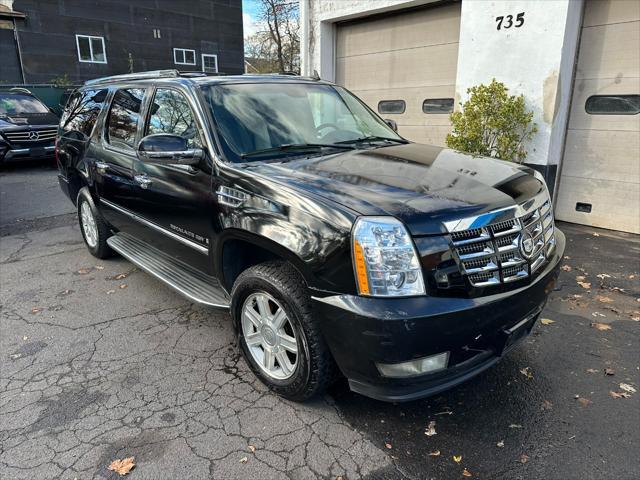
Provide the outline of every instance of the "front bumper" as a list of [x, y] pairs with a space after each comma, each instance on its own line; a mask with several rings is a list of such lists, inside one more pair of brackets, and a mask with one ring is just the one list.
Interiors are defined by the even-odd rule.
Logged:
[[[549, 294], [554, 287], [565, 246], [565, 236], [556, 228], [556, 248], [545, 268], [529, 285], [508, 292], [476, 298], [415, 297], [409, 298], [387, 299], [342, 295], [314, 299], [314, 308], [318, 316], [324, 336], [339, 367], [347, 377], [352, 390], [370, 397], [386, 401], [409, 401], [436, 394], [465, 381], [492, 366], [513, 346], [513, 342], [520, 340], [529, 333], [545, 304]], [[375, 363], [393, 364], [445, 352], [450, 351], [449, 367], [438, 372], [407, 378], [388, 378], [380, 375]]]
[[4, 152], [3, 156], [0, 160], [6, 162], [12, 161], [29, 160], [46, 158], [50, 158], [54, 156], [55, 145], [48, 145], [41, 147], [19, 148], [10, 148]]

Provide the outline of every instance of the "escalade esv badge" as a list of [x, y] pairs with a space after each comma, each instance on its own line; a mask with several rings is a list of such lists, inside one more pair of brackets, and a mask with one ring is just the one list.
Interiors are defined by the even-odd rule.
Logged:
[[[169, 70], [134, 73], [89, 81], [71, 96], [58, 132], [58, 168], [61, 188], [77, 206], [80, 232], [90, 253], [101, 260], [116, 252], [192, 301], [228, 312], [239, 349], [249, 367], [268, 388], [289, 400], [303, 401], [321, 393], [336, 379], [344, 375], [351, 390], [376, 399], [392, 402], [410, 401], [442, 392], [486, 370], [532, 330], [557, 277], [566, 242], [563, 233], [555, 228], [551, 200], [542, 175], [525, 165], [469, 155], [454, 150], [409, 142], [344, 88], [319, 79], [282, 75], [211, 76]], [[101, 111], [85, 121], [82, 106], [89, 104]], [[131, 165], [133, 183], [117, 165]], [[109, 144], [127, 144], [127, 151], [109, 148]], [[220, 338], [204, 339], [203, 344], [219, 345]], [[131, 162], [130, 148], [137, 152], [137, 161]], [[117, 133], [107, 127], [118, 121]]]

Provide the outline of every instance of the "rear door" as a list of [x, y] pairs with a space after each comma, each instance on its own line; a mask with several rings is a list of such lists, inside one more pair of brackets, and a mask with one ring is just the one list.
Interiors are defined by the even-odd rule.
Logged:
[[96, 185], [102, 211], [107, 221], [117, 229], [134, 233], [138, 226], [132, 217], [134, 199], [137, 190], [134, 183], [134, 160], [136, 159], [135, 148], [139, 140], [143, 122], [142, 115], [146, 89], [137, 87], [118, 89], [114, 92], [108, 114], [105, 120], [102, 136], [101, 147], [95, 154], [95, 173]]
[[[213, 266], [209, 260], [209, 249], [211, 238], [214, 233], [212, 223], [214, 209], [211, 192], [211, 160], [205, 157], [197, 166], [153, 164], [136, 159], [134, 163], [135, 213], [145, 221], [142, 229], [139, 233], [142, 240], [196, 268], [210, 274]], [[187, 138], [190, 148], [204, 148], [203, 124], [197, 117], [188, 99], [188, 93], [174, 87], [157, 87], [153, 93], [147, 112], [143, 136], [162, 133], [178, 135]]]

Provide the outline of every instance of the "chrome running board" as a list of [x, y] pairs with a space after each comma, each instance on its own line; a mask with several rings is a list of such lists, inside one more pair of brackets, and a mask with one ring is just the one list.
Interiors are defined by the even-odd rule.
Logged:
[[216, 279], [203, 273], [136, 238], [126, 233], [117, 233], [107, 239], [107, 243], [112, 249], [137, 266], [166, 284], [193, 301], [213, 307], [227, 309], [230, 305], [230, 299]]

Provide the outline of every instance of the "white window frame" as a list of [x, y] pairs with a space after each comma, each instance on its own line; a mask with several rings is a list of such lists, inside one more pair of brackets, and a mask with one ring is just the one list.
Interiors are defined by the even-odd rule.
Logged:
[[[82, 63], [89, 63], [108, 64], [107, 59], [106, 48], [105, 44], [104, 37], [87, 35], [75, 34], [77, 50], [78, 57], [78, 61]], [[88, 39], [89, 43], [91, 60], [83, 60], [81, 57], [79, 42], [79, 38], [84, 38]], [[104, 61], [100, 61], [94, 60], [92, 40], [97, 39], [101, 40], [104, 56]]]
[[[202, 67], [202, 71], [206, 73], [217, 73], [219, 72], [218, 65], [217, 54], [208, 54], [202, 53], [204, 54], [201, 54]], [[213, 57], [215, 60], [215, 72], [206, 72], [205, 69], [205, 60], [204, 62], [205, 57]]]
[[[174, 64], [181, 65], [197, 65], [196, 56], [196, 54], [195, 50], [191, 49], [177, 48], [173, 48], [173, 50]], [[192, 62], [194, 63], [187, 63], [186, 60], [186, 56], [185, 52], [192, 52], [194, 61]], [[178, 62], [176, 56], [176, 52], [179, 52], [178, 51], [182, 52], [183, 60], [184, 58], [185, 62]]]

